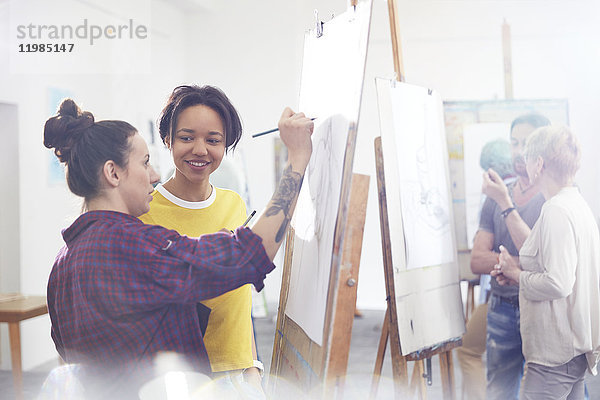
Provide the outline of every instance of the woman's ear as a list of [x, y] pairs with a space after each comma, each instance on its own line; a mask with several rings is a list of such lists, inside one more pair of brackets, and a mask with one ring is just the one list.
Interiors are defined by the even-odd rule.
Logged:
[[167, 135], [163, 141], [163, 142], [168, 150], [170, 151], [171, 149], [171, 144], [172, 138], [171, 140], [170, 134], [168, 137]]
[[119, 186], [120, 180], [120, 170], [116, 164], [113, 160], [107, 160], [103, 166], [102, 173], [104, 178], [110, 187], [115, 187]]
[[543, 170], [545, 166], [544, 159], [541, 157], [543, 156], [538, 156], [536, 162], [536, 168], [539, 174], [540, 173], [543, 171]]

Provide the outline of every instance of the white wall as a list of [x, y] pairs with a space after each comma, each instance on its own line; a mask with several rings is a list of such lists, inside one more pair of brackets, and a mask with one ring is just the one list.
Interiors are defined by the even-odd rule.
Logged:
[[[14, 167], [18, 162], [18, 107], [14, 104], [0, 103], [0, 137], [2, 137], [2, 146], [0, 146], [0, 181], [2, 185], [3, 193], [0, 199], [0, 293], [18, 292], [20, 285], [20, 275], [18, 267], [20, 263], [20, 242], [19, 199], [19, 171]], [[8, 341], [8, 325], [3, 323], [0, 327], [0, 359], [4, 364], [10, 360], [10, 347]]]
[[[79, 213], [80, 201], [68, 191], [66, 184], [49, 185], [46, 168], [51, 151], [44, 148], [42, 142], [43, 124], [49, 116], [47, 110], [47, 89], [51, 87], [68, 90], [83, 108], [91, 110], [98, 119], [125, 119], [141, 130], [147, 130], [147, 119], [156, 119], [162, 103], [173, 87], [184, 80], [185, 58], [184, 13], [161, 1], [152, 1], [152, 73], [136, 75], [90, 74], [74, 75], [10, 74], [7, 55], [9, 50], [9, 18], [7, 1], [0, 4], [0, 101], [19, 105], [18, 121], [19, 125], [19, 162], [17, 167], [20, 175], [20, 286], [11, 289], [27, 294], [45, 295], [48, 276], [55, 256], [63, 243], [60, 233], [61, 229], [69, 225]], [[47, 315], [26, 321], [21, 324], [23, 367], [28, 369], [56, 357], [54, 346], [51, 340], [49, 319]], [[93, 17], [95, 10], [90, 8], [88, 18]], [[2, 368], [9, 368], [8, 363], [3, 363]]]
[[436, 88], [447, 99], [477, 99], [504, 98], [502, 66], [501, 25], [505, 17], [512, 29], [514, 98], [568, 98], [570, 105], [570, 124], [580, 139], [584, 150], [582, 164], [578, 179], [583, 193], [596, 215], [600, 215], [598, 163], [594, 162], [595, 152], [587, 150], [600, 147], [595, 131], [600, 124], [600, 114], [595, 111], [600, 81], [597, 72], [600, 67], [600, 25], [598, 21], [600, 2], [593, 0], [559, 1], [429, 1], [401, 1], [400, 22], [402, 27], [407, 81]]

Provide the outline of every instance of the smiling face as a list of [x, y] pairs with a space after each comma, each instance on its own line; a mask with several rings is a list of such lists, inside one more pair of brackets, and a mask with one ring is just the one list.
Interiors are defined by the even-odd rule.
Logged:
[[518, 175], [526, 178], [527, 174], [525, 162], [523, 155], [526, 139], [536, 128], [528, 123], [516, 124], [511, 131], [511, 153], [514, 171]]
[[159, 176], [149, 163], [149, 152], [145, 140], [137, 133], [130, 138], [131, 150], [129, 156], [127, 167], [123, 172], [123, 177], [119, 184], [119, 192], [125, 204], [127, 213], [133, 216], [137, 217], [149, 211], [149, 204], [152, 199], [151, 193], [154, 189], [153, 184], [159, 181]]
[[208, 184], [209, 175], [218, 168], [223, 158], [225, 151], [225, 130], [219, 114], [210, 107], [203, 105], [196, 105], [187, 108], [179, 114], [171, 142], [168, 146], [171, 151], [176, 170], [176, 179], [188, 181], [186, 183], [199, 184], [197, 183]]

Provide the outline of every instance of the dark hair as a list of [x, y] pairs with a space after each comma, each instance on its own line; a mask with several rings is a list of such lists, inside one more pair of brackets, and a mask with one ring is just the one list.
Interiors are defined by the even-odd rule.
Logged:
[[76, 195], [89, 199], [97, 195], [100, 189], [99, 179], [101, 169], [106, 161], [111, 160], [124, 169], [127, 165], [128, 157], [132, 147], [128, 139], [137, 132], [133, 126], [123, 121], [110, 120], [95, 122], [93, 114], [87, 111], [83, 112], [72, 99], [65, 99], [60, 105], [57, 115], [47, 120], [44, 127], [44, 143], [45, 147], [52, 149], [60, 161], [66, 165], [66, 177], [69, 188]]
[[491, 168], [499, 174], [502, 179], [505, 179], [511, 176], [514, 176], [513, 164], [511, 154], [510, 143], [504, 139], [496, 139], [486, 143], [481, 150], [480, 157], [480, 165], [483, 170], [486, 171]]
[[517, 125], [522, 124], [528, 124], [537, 129], [538, 128], [550, 125], [550, 120], [541, 114], [533, 113], [528, 114], [522, 115], [516, 118], [512, 121], [510, 131], [512, 132], [513, 128]]
[[242, 126], [240, 118], [236, 110], [228, 98], [219, 88], [211, 86], [183, 85], [175, 88], [171, 94], [157, 121], [159, 132], [163, 143], [167, 143], [167, 138], [171, 140], [175, 131], [178, 117], [188, 107], [199, 105], [204, 105], [212, 109], [219, 114], [224, 126], [226, 141], [226, 151], [235, 149], [241, 137], [242, 131]]

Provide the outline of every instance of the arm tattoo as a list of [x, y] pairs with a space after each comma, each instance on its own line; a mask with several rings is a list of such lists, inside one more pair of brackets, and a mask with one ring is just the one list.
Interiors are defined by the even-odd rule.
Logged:
[[281, 242], [285, 234], [286, 229], [291, 219], [290, 208], [294, 200], [298, 194], [303, 180], [303, 175], [293, 171], [290, 164], [284, 171], [283, 175], [280, 181], [276, 192], [272, 200], [272, 205], [266, 210], [265, 214], [267, 217], [277, 215], [281, 210], [284, 215], [284, 219], [276, 235], [275, 239], [277, 243]]

